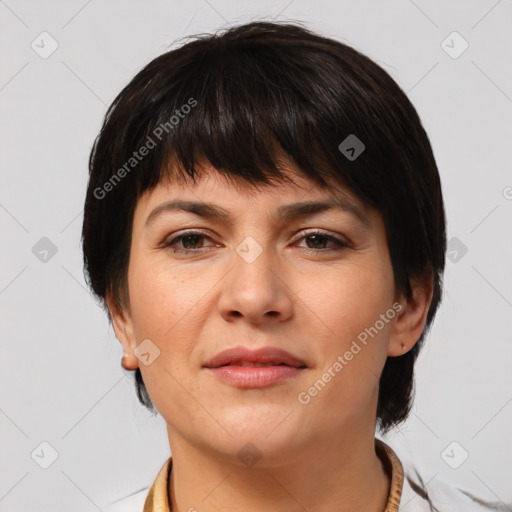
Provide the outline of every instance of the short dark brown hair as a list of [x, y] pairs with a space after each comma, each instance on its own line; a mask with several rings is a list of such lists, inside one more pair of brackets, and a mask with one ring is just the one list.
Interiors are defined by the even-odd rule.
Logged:
[[[197, 163], [206, 160], [231, 180], [255, 186], [283, 181], [279, 155], [289, 158], [305, 177], [326, 189], [332, 180], [351, 190], [359, 199], [382, 213], [397, 291], [411, 299], [413, 278], [433, 276], [433, 295], [424, 332], [415, 346], [404, 355], [387, 358], [380, 380], [377, 415], [381, 433], [406, 419], [412, 404], [414, 363], [440, 303], [446, 250], [445, 217], [439, 174], [428, 137], [413, 105], [389, 74], [364, 54], [343, 43], [314, 33], [297, 23], [278, 23], [259, 21], [233, 27], [212, 34], [194, 36], [184, 44], [152, 60], [126, 86], [110, 105], [90, 156], [90, 176], [85, 203], [82, 237], [86, 280], [96, 296], [104, 302], [108, 290], [119, 310], [129, 306], [127, 283], [133, 216], [139, 196], [166, 179], [193, 178], [199, 173]], [[347, 158], [339, 146], [351, 134], [364, 144], [364, 151], [356, 158]], [[138, 398], [148, 409], [155, 411], [138, 368], [135, 373]]]

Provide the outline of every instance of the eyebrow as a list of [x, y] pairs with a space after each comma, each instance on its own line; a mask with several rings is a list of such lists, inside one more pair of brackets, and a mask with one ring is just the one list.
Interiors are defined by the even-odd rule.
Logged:
[[[347, 200], [341, 198], [333, 200], [298, 202], [280, 206], [278, 209], [278, 217], [279, 221], [284, 222], [294, 219], [304, 217], [331, 210], [340, 210], [349, 213], [365, 227], [371, 230], [371, 224], [366, 214], [356, 206]], [[176, 199], [165, 202], [155, 208], [148, 216], [145, 222], [145, 228], [147, 228], [159, 217], [168, 212], [184, 211], [202, 217], [212, 219], [219, 219], [228, 223], [231, 218], [231, 213], [227, 210], [219, 206], [212, 203], [181, 200]]]

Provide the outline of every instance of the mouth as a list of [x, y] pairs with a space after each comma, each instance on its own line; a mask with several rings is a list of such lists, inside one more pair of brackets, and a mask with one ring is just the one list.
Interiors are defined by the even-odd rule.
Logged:
[[276, 347], [263, 347], [256, 350], [252, 350], [242, 346], [238, 346], [221, 352], [204, 364], [205, 368], [217, 368], [230, 366], [245, 367], [287, 366], [294, 368], [306, 368], [307, 364], [303, 360], [284, 350]]
[[209, 361], [204, 365], [213, 375], [226, 384], [239, 388], [261, 388], [268, 387], [285, 382], [300, 375], [308, 367], [304, 361], [284, 350], [273, 347], [264, 347], [257, 350], [251, 350], [245, 347], [239, 346], [222, 352]]
[[217, 366], [217, 368], [224, 367], [229, 367], [233, 366], [240, 367], [261, 367], [280, 366], [284, 366], [300, 368], [306, 368], [306, 365], [295, 366], [289, 365], [285, 363], [276, 363], [270, 362], [266, 363], [243, 360], [235, 361], [223, 365]]
[[236, 363], [237, 364], [228, 364], [211, 368], [206, 368], [211, 374], [225, 384], [234, 387], [244, 389], [266, 388], [287, 382], [300, 375], [305, 371], [306, 367], [295, 367], [284, 364], [258, 363], [253, 364], [249, 363], [244, 365]]

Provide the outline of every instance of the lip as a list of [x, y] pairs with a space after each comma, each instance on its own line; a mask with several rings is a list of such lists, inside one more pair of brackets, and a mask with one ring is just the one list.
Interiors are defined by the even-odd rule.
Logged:
[[227, 349], [221, 352], [203, 365], [208, 368], [216, 368], [227, 365], [234, 366], [234, 363], [248, 363], [270, 363], [274, 365], [282, 364], [296, 368], [307, 367], [306, 363], [285, 350], [274, 347], [263, 347], [256, 350], [252, 350], [242, 346], [238, 346], [233, 348]]
[[[221, 352], [203, 366], [223, 382], [230, 385], [241, 388], [257, 388], [268, 387], [288, 380], [301, 374], [303, 370], [307, 369], [305, 362], [285, 351], [274, 347], [264, 347], [257, 350], [251, 350], [241, 345]], [[252, 363], [270, 364], [267, 366], [246, 366]]]
[[284, 365], [282, 366], [254, 367], [224, 366], [216, 368], [207, 368], [213, 375], [225, 383], [238, 388], [262, 388], [272, 386], [300, 375], [306, 368], [298, 368]]

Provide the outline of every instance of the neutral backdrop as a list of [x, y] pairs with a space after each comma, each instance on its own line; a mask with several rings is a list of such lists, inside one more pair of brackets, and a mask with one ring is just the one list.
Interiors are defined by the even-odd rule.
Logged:
[[120, 368], [121, 348], [105, 316], [84, 285], [80, 239], [89, 152], [108, 104], [143, 65], [168, 49], [180, 37], [258, 19], [297, 20], [318, 31], [356, 47], [385, 68], [411, 98], [430, 137], [442, 179], [447, 214], [449, 243], [444, 301], [417, 366], [416, 399], [409, 421], [386, 438], [402, 458], [415, 464], [428, 483], [441, 478], [495, 501], [511, 500], [512, 420], [512, 173], [512, 4], [511, 0], [451, 1], [396, 0], [392, 1], [347, 0], [325, 1], [294, 0], [237, 2], [225, 0], [161, 1], [94, 0], [40, 1], [0, 0], [1, 44], [0, 97], [1, 107], [0, 268], [1, 347], [0, 368], [0, 512], [101, 511], [109, 502], [150, 485], [170, 453], [163, 419], [149, 414], [136, 400], [133, 376]]

